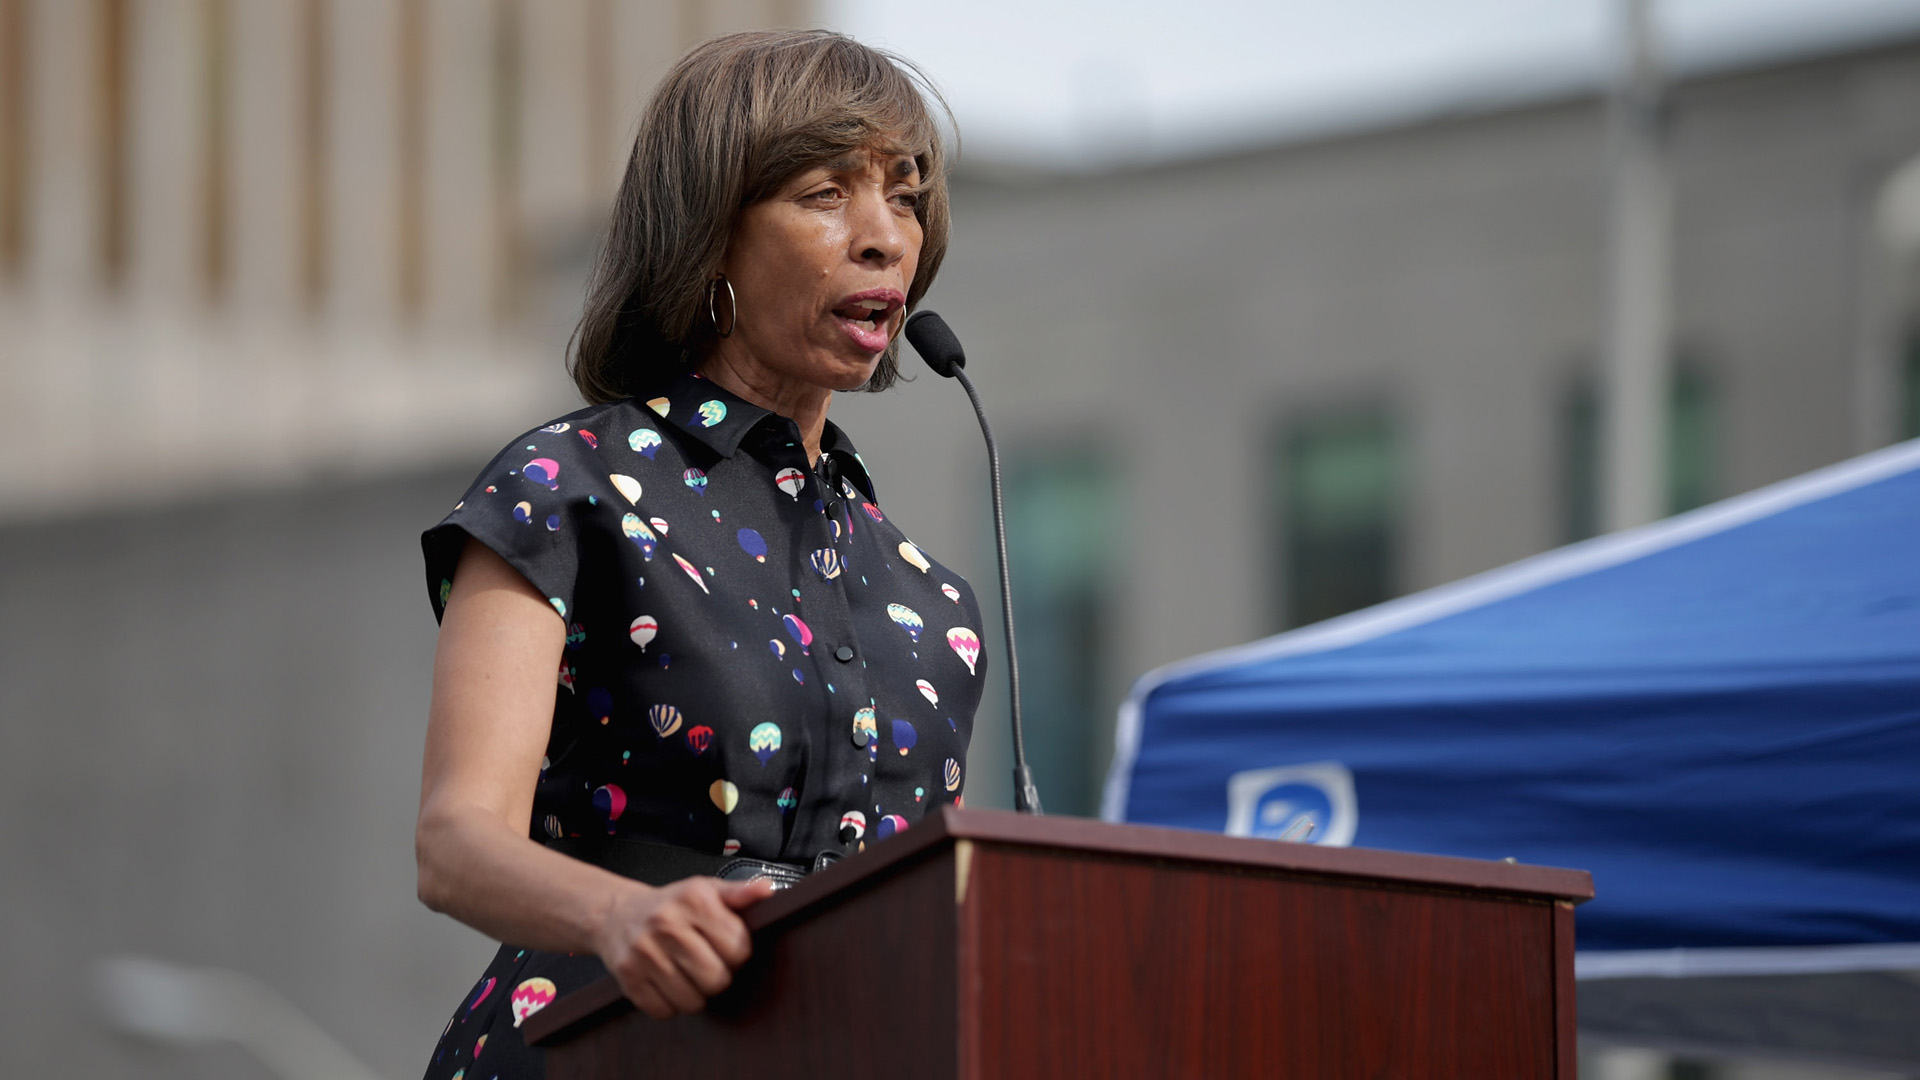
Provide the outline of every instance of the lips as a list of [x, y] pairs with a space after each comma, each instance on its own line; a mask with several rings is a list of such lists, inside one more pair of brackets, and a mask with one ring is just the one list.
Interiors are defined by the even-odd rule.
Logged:
[[883, 288], [863, 291], [844, 298], [831, 310], [843, 329], [858, 346], [869, 353], [878, 353], [885, 350], [890, 340], [890, 329], [893, 316], [904, 306], [905, 296], [897, 290]]

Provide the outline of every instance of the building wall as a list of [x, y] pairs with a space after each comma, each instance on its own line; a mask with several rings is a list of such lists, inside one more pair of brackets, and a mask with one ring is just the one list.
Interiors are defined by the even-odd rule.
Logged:
[[686, 46], [715, 32], [810, 22], [810, 4], [782, 0], [0, 0], [0, 341], [0, 425], [42, 451], [31, 467], [0, 472], [0, 521], [33, 520], [133, 497], [150, 505], [244, 487], [268, 491], [301, 476], [380, 475], [403, 463], [458, 461], [525, 410], [560, 411], [572, 395], [555, 362], [573, 325], [591, 248], [623, 166], [644, 96]]
[[[1123, 509], [1104, 700], [1107, 716], [1131, 679], [1156, 665], [1279, 630], [1282, 556], [1270, 495], [1274, 430], [1292, 419], [1377, 401], [1398, 421], [1404, 483], [1396, 586], [1408, 592], [1485, 570], [1565, 542], [1564, 404], [1569, 387], [1600, 355], [1605, 199], [1600, 108], [1583, 99], [1121, 175], [964, 179], [956, 186], [953, 254], [929, 300], [961, 334], [1010, 461], [1062, 438], [1092, 440], [1115, 468]], [[1903, 46], [1702, 81], [1679, 88], [1672, 121], [1677, 197], [1676, 350], [1703, 366], [1713, 391], [1713, 495], [1724, 498], [1849, 456], [1875, 422], [1858, 408], [1863, 257], [1881, 184], [1920, 148], [1920, 47]], [[946, 493], [980, 489], [980, 450], [958, 390], [930, 377], [885, 399], [836, 402], [895, 502], [895, 516], [921, 525], [934, 548], [969, 542], [979, 554], [959, 566], [990, 575], [976, 501], [955, 510]], [[1104, 771], [1111, 733], [1090, 732], [1087, 751]]]

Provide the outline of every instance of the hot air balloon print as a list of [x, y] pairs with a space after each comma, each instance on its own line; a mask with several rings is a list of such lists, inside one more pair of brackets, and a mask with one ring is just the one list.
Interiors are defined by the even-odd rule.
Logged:
[[557, 422], [541, 428], [540, 431], [544, 433], [558, 434], [566, 432], [570, 429], [570, 424], [563, 422]]
[[878, 523], [884, 520], [882, 513], [876, 505], [870, 502], [863, 502], [861, 505], [863, 510], [874, 522]]
[[939, 695], [931, 683], [923, 678], [916, 681], [916, 687], [921, 694], [930, 704], [938, 706]]
[[903, 541], [898, 546], [898, 550], [903, 559], [923, 573], [927, 572], [931, 565], [922, 552], [911, 542]]
[[788, 786], [782, 790], [776, 801], [776, 805], [782, 814], [790, 813], [797, 805], [797, 797], [794, 787]]
[[658, 736], [663, 739], [671, 735], [682, 727], [683, 715], [675, 706], [664, 704], [657, 704], [649, 708], [649, 721]]
[[537, 977], [521, 982], [510, 995], [510, 1005], [516, 1029], [528, 1018], [548, 1005], [557, 997], [557, 987], [552, 981], [543, 977]]
[[592, 796], [593, 807], [606, 818], [609, 835], [616, 831], [614, 826], [626, 808], [627, 797], [623, 789], [618, 785], [608, 784], [595, 789]]
[[810, 565], [824, 580], [831, 580], [839, 577], [842, 572], [842, 560], [837, 550], [828, 548], [815, 550], [810, 557]]
[[778, 725], [770, 722], [762, 722], [754, 727], [749, 733], [749, 748], [764, 766], [773, 755], [780, 749], [782, 742], [782, 733]]
[[513, 507], [513, 515], [515, 520], [523, 524], [530, 523], [532, 519], [533, 509], [531, 503], [526, 501], [520, 501]]
[[632, 450], [645, 456], [650, 460], [654, 458], [658, 448], [663, 443], [663, 438], [658, 432], [648, 428], [637, 428], [630, 433], [628, 439], [629, 445]]
[[892, 741], [901, 756], [907, 756], [908, 752], [917, 744], [917, 734], [912, 724], [906, 720], [894, 719], [891, 723], [891, 729]]
[[624, 474], [610, 474], [609, 479], [614, 488], [631, 504], [635, 504], [642, 495], [642, 485], [632, 477]]
[[791, 614], [782, 615], [782, 620], [790, 637], [802, 647], [803, 654], [808, 654], [813, 635], [806, 623], [796, 616]]
[[980, 654], [981, 643], [977, 634], [965, 627], [955, 627], [947, 632], [946, 639], [951, 648], [967, 667], [970, 674], [976, 674], [976, 664]]
[[696, 419], [698, 424], [703, 427], [711, 428], [723, 422], [727, 414], [727, 408], [724, 402], [717, 400], [709, 400], [698, 405]]
[[727, 780], [721, 779], [713, 782], [709, 789], [710, 798], [716, 807], [729, 814], [736, 808], [739, 798], [739, 792], [737, 786]]
[[636, 514], [628, 513], [622, 516], [622, 533], [642, 551], [643, 559], [650, 560], [658, 540], [655, 534]]
[[497, 984], [497, 977], [490, 977], [479, 986], [474, 997], [468, 1004], [467, 1011], [470, 1015], [491, 993]]
[[805, 473], [796, 468], [788, 467], [778, 471], [775, 478], [776, 484], [780, 490], [788, 494], [796, 500], [805, 485]]
[[955, 758], [947, 758], [943, 765], [943, 780], [945, 788], [948, 792], [956, 791], [960, 785], [962, 773], [960, 764]]
[[839, 833], [842, 843], [851, 843], [862, 838], [865, 833], [867, 820], [865, 814], [858, 810], [844, 812], [841, 818]]
[[613, 703], [612, 696], [609, 691], [603, 688], [596, 687], [589, 690], [586, 700], [586, 704], [589, 715], [596, 719], [603, 725], [609, 724]]
[[598, 441], [596, 436], [590, 431], [582, 429], [576, 434], [592, 449], [597, 450], [598, 446]]
[[676, 553], [672, 557], [682, 570], [699, 585], [703, 592], [711, 594], [699, 569]]
[[769, 643], [770, 649], [777, 659], [783, 660], [785, 655], [786, 647], [784, 643], [777, 639], [770, 639]]
[[762, 564], [766, 561], [768, 548], [764, 539], [756, 530], [749, 528], [743, 528], [737, 531], [737, 540], [743, 551]]
[[914, 611], [902, 604], [890, 603], [886, 609], [889, 616], [893, 621], [909, 634], [913, 641], [917, 643], [919, 635], [924, 626], [923, 619]]
[[687, 468], [683, 474], [683, 481], [687, 487], [697, 494], [704, 495], [708, 483], [706, 474], [703, 470], [696, 468]]
[[671, 403], [667, 397], [655, 397], [647, 401], [646, 405], [659, 416], [666, 417], [670, 411]]
[[557, 462], [548, 458], [536, 458], [526, 464], [521, 471], [528, 480], [541, 484], [551, 489], [558, 489], [557, 479], [560, 468]]
[[876, 839], [884, 840], [907, 830], [909, 826], [904, 816], [891, 814], [883, 816], [877, 824], [875, 829]]
[[961, 598], [961, 593], [956, 587], [948, 583], [942, 583], [941, 588], [942, 593], [953, 602], [958, 603]]
[[549, 814], [543, 819], [543, 828], [549, 837], [558, 838], [564, 836], [562, 823], [557, 815]]
[[644, 652], [648, 644], [658, 635], [659, 623], [651, 616], [643, 615], [635, 618], [631, 623], [629, 634], [631, 640]]
[[703, 754], [710, 746], [713, 738], [713, 732], [711, 728], [703, 724], [689, 729], [685, 736], [688, 747], [696, 756]]
[[856, 746], [867, 747], [877, 740], [877, 714], [875, 708], [863, 707], [856, 711], [852, 725], [852, 737]]
[[654, 530], [661, 536], [669, 535], [670, 530], [668, 523], [665, 519], [658, 517], [649, 518], [649, 523]]

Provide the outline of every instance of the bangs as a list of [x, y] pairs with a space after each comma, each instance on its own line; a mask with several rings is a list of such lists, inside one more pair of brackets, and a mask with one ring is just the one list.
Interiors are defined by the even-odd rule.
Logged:
[[[768, 70], [755, 71], [757, 87], [781, 87], [777, 99], [755, 93], [756, 104], [767, 103], [749, 113], [747, 176], [742, 192], [742, 206], [768, 198], [797, 173], [864, 153], [913, 159], [925, 186], [944, 171], [941, 132], [928, 102], [929, 97], [951, 116], [943, 98], [919, 70], [904, 60], [841, 38], [828, 48], [807, 50], [800, 56], [781, 56], [787, 50], [773, 50], [766, 58]], [[792, 70], [780, 71], [786, 59], [799, 60]]]

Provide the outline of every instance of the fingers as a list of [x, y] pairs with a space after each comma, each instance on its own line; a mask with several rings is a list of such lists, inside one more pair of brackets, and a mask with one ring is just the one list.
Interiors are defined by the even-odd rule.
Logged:
[[695, 923], [708, 945], [729, 970], [744, 964], [751, 954], [751, 936], [744, 923], [736, 913], [736, 907], [743, 906], [736, 898], [744, 893], [750, 903], [771, 893], [770, 883], [759, 881], [740, 883], [721, 882], [711, 878], [702, 878], [685, 883], [689, 891], [689, 899], [698, 906], [699, 914]]
[[733, 882], [720, 882], [720, 898], [727, 907], [735, 911], [742, 910], [773, 895], [776, 889], [772, 881], [765, 878], [758, 878], [751, 881], [739, 883]]
[[708, 878], [694, 878], [660, 889], [647, 889], [613, 933], [613, 946], [602, 955], [627, 996], [642, 1011], [657, 1019], [702, 1011], [708, 998], [723, 991], [731, 984], [733, 971], [751, 954], [751, 937], [735, 908], [755, 902], [771, 892], [766, 883], [727, 884]]

